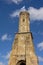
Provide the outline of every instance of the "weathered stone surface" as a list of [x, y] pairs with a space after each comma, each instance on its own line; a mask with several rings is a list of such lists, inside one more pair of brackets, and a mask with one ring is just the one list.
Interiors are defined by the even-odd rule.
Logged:
[[[11, 54], [9, 60], [9, 65], [23, 65], [21, 64], [28, 65], [38, 65], [38, 60], [36, 55], [35, 54], [34, 47], [33, 43], [32, 34], [30, 31], [30, 23], [29, 16], [28, 12], [22, 12], [20, 13], [19, 22], [19, 30], [17, 34], [15, 35], [15, 39], [13, 44]], [[25, 62], [25, 63], [22, 62], [26, 61]]]

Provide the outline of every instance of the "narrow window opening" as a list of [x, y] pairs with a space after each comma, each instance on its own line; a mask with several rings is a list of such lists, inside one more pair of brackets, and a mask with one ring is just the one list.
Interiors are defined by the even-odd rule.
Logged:
[[23, 19], [23, 23], [25, 20], [26, 19]]

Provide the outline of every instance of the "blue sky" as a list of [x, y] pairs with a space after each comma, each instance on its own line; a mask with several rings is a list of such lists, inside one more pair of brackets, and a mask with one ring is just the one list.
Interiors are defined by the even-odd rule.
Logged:
[[33, 43], [34, 41], [33, 45], [34, 43], [35, 52], [38, 57], [39, 63], [39, 65], [43, 65], [43, 0], [0, 0], [0, 65], [8, 65], [8, 60], [10, 56], [10, 50], [11, 52], [13, 42], [15, 35], [15, 34], [13, 33], [18, 32], [18, 26], [19, 18], [19, 14], [22, 10], [23, 11], [27, 10], [30, 14], [30, 29], [33, 35]]

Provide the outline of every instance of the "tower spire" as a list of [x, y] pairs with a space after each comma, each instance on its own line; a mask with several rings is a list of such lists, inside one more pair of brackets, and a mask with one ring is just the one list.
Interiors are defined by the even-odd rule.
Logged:
[[20, 34], [22, 32], [30, 32], [30, 16], [28, 12], [26, 11], [20, 13], [19, 22], [19, 30]]

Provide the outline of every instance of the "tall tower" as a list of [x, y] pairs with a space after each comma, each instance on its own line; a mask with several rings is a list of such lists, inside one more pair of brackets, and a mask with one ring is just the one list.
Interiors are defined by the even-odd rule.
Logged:
[[9, 60], [9, 65], [38, 65], [38, 60], [36, 55], [35, 54], [33, 42], [32, 32], [31, 34], [30, 29], [30, 20], [29, 13], [25, 11], [20, 13], [19, 22], [19, 28], [18, 33], [16, 33], [14, 42], [12, 48], [11, 54]]

